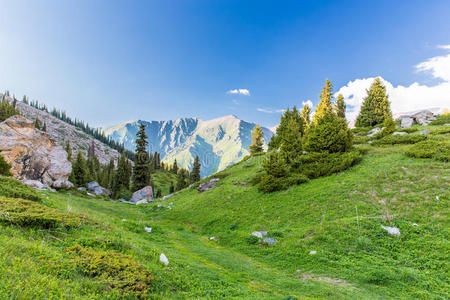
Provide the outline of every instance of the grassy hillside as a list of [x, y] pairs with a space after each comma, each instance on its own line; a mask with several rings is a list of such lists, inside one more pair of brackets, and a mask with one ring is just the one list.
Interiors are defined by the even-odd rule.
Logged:
[[171, 181], [173, 184], [175, 188], [176, 186], [177, 180], [177, 176], [173, 173], [169, 171], [167, 171], [157, 170], [156, 172], [151, 175], [152, 180], [154, 184], [155, 189], [155, 193], [159, 188], [161, 191], [163, 196], [166, 195], [170, 194], [170, 189]]
[[[375, 146], [363, 145], [368, 151], [359, 164], [341, 173], [313, 180], [277, 193], [263, 194], [250, 182], [260, 170], [261, 157], [255, 157], [228, 168], [217, 175], [221, 180], [215, 189], [200, 194], [194, 189], [184, 190], [166, 201], [142, 206], [137, 206], [105, 200], [79, 197], [69, 193], [43, 193], [40, 202], [33, 193], [34, 205], [25, 206], [18, 200], [0, 198], [1, 221], [0, 232], [0, 297], [101, 299], [129, 295], [159, 298], [207, 298], [306, 299], [328, 298], [337, 299], [378, 299], [397, 298], [420, 299], [448, 299], [450, 295], [448, 254], [450, 250], [449, 235], [449, 162], [406, 156], [405, 152], [414, 145]], [[270, 247], [249, 236], [256, 230], [264, 230], [278, 242]], [[380, 225], [399, 227], [401, 237], [390, 236]], [[448, 143], [449, 133], [428, 136]], [[171, 261], [167, 267], [158, 262], [161, 252]], [[152, 233], [145, 232], [144, 226], [152, 227]], [[31, 216], [36, 222], [25, 222]]]

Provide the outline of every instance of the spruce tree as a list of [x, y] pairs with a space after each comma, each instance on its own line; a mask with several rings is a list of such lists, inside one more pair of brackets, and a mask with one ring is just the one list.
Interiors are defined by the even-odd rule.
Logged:
[[346, 118], [345, 115], [346, 106], [344, 100], [344, 98], [342, 94], [340, 94], [337, 96], [336, 107], [336, 113], [338, 117], [340, 117], [344, 119]]
[[252, 144], [249, 146], [250, 154], [253, 155], [257, 153], [263, 152], [264, 138], [263, 140], [264, 135], [263, 131], [260, 126], [261, 125], [256, 125], [252, 131]]
[[313, 118], [313, 122], [315, 123], [326, 114], [330, 112], [332, 112], [332, 94], [333, 90], [331, 82], [327, 79], [326, 78], [325, 86], [324, 86], [320, 95], [320, 100]]
[[272, 136], [271, 140], [269, 143], [269, 150], [275, 150], [279, 148], [283, 140], [287, 140], [285, 136], [289, 122], [292, 118], [298, 125], [299, 133], [303, 137], [305, 127], [303, 120], [300, 113], [294, 105], [292, 112], [289, 109], [284, 112], [281, 118], [280, 123], [276, 131], [276, 135]]
[[137, 133], [136, 144], [135, 159], [134, 161], [135, 163], [133, 175], [133, 191], [139, 190], [149, 185], [150, 184], [149, 159], [149, 155], [147, 151], [147, 147], [148, 143], [147, 140], [147, 136], [145, 132], [145, 124], [141, 122], [139, 126], [139, 130]]
[[309, 127], [309, 126], [311, 122], [311, 110], [309, 106], [305, 104], [301, 112], [301, 116], [304, 124], [306, 128]]
[[175, 159], [172, 167], [172, 171], [175, 175], [176, 174], [178, 173], [178, 169], [177, 160]]
[[73, 174], [73, 183], [78, 186], [84, 186], [87, 184], [88, 180], [88, 172], [85, 159], [84, 158], [81, 152], [78, 152], [77, 157], [74, 163], [73, 164], [72, 170]]
[[2, 155], [0, 155], [0, 175], [5, 176], [10, 176], [12, 175], [10, 171], [11, 165], [6, 161]]
[[67, 159], [70, 161], [72, 161], [72, 152], [71, 148], [70, 143], [69, 141], [66, 141], [65, 150], [66, 151], [68, 155]]
[[47, 128], [46, 123], [45, 121], [43, 124], [42, 130], [43, 132], [47, 132]]
[[297, 158], [302, 154], [302, 136], [300, 133], [300, 127], [298, 123], [292, 118], [288, 123], [288, 124], [284, 133], [283, 138], [280, 145], [280, 152], [284, 160], [287, 164], [291, 164]]
[[169, 190], [169, 191], [171, 195], [174, 191], [174, 186], [173, 182], [171, 182]]
[[177, 190], [181, 190], [186, 187], [186, 177], [185, 173], [183, 169], [182, 169], [178, 172], [177, 177]]
[[34, 123], [34, 127], [39, 130], [41, 130], [41, 123], [39, 119], [37, 118], [36, 118]]
[[380, 78], [376, 78], [372, 84], [369, 90], [367, 90], [367, 95], [364, 99], [361, 108], [360, 112], [356, 120], [355, 127], [370, 127], [378, 125], [383, 124], [386, 119], [392, 118], [392, 114], [390, 109], [390, 105], [386, 91], [385, 87], [381, 81]]
[[122, 153], [118, 161], [117, 165], [117, 169], [114, 174], [114, 180], [113, 178], [112, 188], [114, 197], [118, 197], [116, 196], [123, 190], [129, 190], [130, 184], [130, 177], [129, 164], [128, 160], [125, 155], [125, 153]]
[[194, 162], [192, 172], [192, 177], [191, 175], [192, 181], [192, 182], [196, 182], [200, 180], [201, 179], [200, 174], [200, 170], [201, 166], [198, 155], [197, 157], [196, 155]]

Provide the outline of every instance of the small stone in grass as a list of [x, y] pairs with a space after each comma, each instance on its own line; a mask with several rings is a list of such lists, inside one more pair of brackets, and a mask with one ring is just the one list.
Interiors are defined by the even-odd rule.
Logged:
[[401, 235], [400, 230], [396, 227], [390, 227], [381, 225], [381, 227], [387, 231], [390, 235], [399, 236]]
[[317, 251], [313, 250], [309, 252], [310, 255], [314, 255], [317, 254]]
[[145, 231], [149, 233], [151, 233], [152, 229], [151, 227], [145, 227]]
[[122, 222], [125, 222], [126, 220], [127, 219], [122, 219]]
[[167, 266], [169, 264], [169, 260], [168, 259], [165, 255], [164, 253], [161, 253], [159, 261]]

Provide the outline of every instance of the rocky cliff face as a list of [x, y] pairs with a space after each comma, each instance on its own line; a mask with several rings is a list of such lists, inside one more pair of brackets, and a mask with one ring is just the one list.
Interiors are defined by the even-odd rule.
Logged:
[[[101, 164], [105, 164], [109, 162], [111, 158], [117, 160], [120, 155], [117, 150], [113, 149], [73, 126], [57, 118], [46, 112], [37, 109], [22, 102], [18, 101], [16, 106], [22, 115], [31, 120], [35, 120], [37, 116], [42, 123], [46, 123], [48, 135], [58, 144], [64, 147], [66, 141], [70, 141], [73, 153], [73, 158], [80, 150], [85, 156], [90, 145], [94, 142], [95, 148], [95, 153]], [[14, 100], [10, 97], [6, 98], [10, 101]]]
[[67, 159], [67, 153], [61, 146], [56, 144], [47, 134], [34, 128], [34, 123], [24, 117], [18, 115], [9, 118], [0, 124], [0, 151], [6, 161], [12, 165], [11, 171], [14, 177], [20, 180], [38, 180], [45, 184], [52, 186], [58, 185], [58, 187], [62, 186], [62, 183], [67, 181], [72, 169], [71, 163]]
[[[135, 146], [135, 138], [139, 123], [141, 122], [146, 125], [146, 132], [149, 138], [148, 140], [150, 144], [149, 149], [152, 152], [156, 151], [161, 153], [163, 161], [171, 163], [176, 159], [179, 164], [185, 168], [191, 169], [195, 156], [199, 156], [202, 167], [201, 170], [201, 175], [206, 176], [223, 169], [229, 165], [240, 161], [244, 156], [249, 154], [248, 147], [251, 143], [251, 130], [254, 128], [255, 124], [243, 121], [234, 116], [226, 116], [218, 119], [205, 121], [194, 118], [179, 119], [173, 121], [131, 121], [110, 127], [104, 129], [104, 132], [116, 141], [124, 143], [125, 147], [130, 150], [134, 150]], [[274, 133], [271, 130], [263, 128], [266, 144]]]

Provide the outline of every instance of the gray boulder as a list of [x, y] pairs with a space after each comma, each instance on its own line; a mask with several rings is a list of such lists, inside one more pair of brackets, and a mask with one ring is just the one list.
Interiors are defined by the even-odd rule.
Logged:
[[74, 184], [68, 180], [64, 178], [60, 178], [53, 182], [52, 187], [56, 189], [69, 189], [74, 187]]
[[100, 195], [104, 195], [111, 196], [111, 191], [110, 191], [107, 189], [100, 186], [97, 182], [93, 181], [88, 183], [88, 190], [94, 193], [98, 196]]
[[421, 135], [425, 135], [430, 133], [430, 130], [426, 129], [428, 130], [424, 130], [420, 132]]
[[384, 127], [382, 128], [378, 127], [374, 127], [376, 128], [371, 129], [367, 135], [367, 136], [371, 137], [369, 136], [374, 136], [376, 134], [381, 132], [384, 128]]
[[395, 227], [383, 226], [382, 224], [381, 227], [387, 231], [390, 235], [396, 236], [400, 236], [401, 234], [399, 228]]
[[262, 241], [265, 243], [269, 245], [270, 246], [276, 243], [276, 240], [273, 238], [266, 238]]
[[406, 132], [394, 132], [393, 135], [405, 135], [408, 133]]
[[162, 199], [163, 201], [168, 199], [174, 196], [173, 194], [170, 194], [162, 197], [164, 198]]
[[400, 119], [402, 128], [408, 128], [415, 124], [426, 125], [427, 125], [432, 121], [436, 119], [436, 117], [434, 113], [429, 110], [420, 110], [416, 111], [407, 113], [403, 113], [398, 116], [398, 119]]
[[49, 189], [49, 186], [37, 180], [25, 180], [21, 182], [37, 190], [44, 191]]
[[251, 235], [254, 236], [255, 236], [261, 239], [265, 237], [266, 235], [267, 237], [267, 231], [254, 231], [256, 232], [252, 232]]
[[201, 193], [212, 189], [215, 188], [215, 183], [221, 180], [217, 178], [213, 178], [208, 182], [202, 184], [201, 183], [197, 189], [199, 193]]
[[76, 190], [81, 191], [86, 191], [88, 190], [84, 187], [80, 187]]
[[151, 186], [147, 186], [133, 193], [132, 197], [129, 201], [135, 203], [139, 201], [146, 200], [147, 202], [152, 201], [153, 201], [153, 190]]
[[404, 116], [406, 117], [401, 117], [400, 122], [401, 120], [401, 128], [410, 128], [414, 123], [414, 119], [410, 117]]

